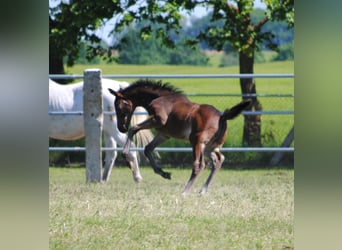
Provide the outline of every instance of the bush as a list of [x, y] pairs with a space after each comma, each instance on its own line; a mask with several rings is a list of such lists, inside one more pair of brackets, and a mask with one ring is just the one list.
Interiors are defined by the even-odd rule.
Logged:
[[273, 60], [276, 61], [280, 61], [293, 60], [294, 58], [294, 52], [293, 43], [290, 43], [280, 46], [278, 54], [275, 56]]
[[156, 35], [152, 35], [150, 39], [146, 40], [141, 39], [140, 35], [136, 31], [132, 29], [125, 36], [123, 40], [124, 42], [120, 45], [118, 62], [121, 64], [139, 64], [148, 65], [155, 64], [186, 65], [208, 65], [209, 59], [205, 54], [200, 51], [199, 46], [197, 46], [192, 49], [187, 46], [182, 42], [178, 43], [175, 48], [171, 49], [162, 44], [160, 40], [156, 38]]

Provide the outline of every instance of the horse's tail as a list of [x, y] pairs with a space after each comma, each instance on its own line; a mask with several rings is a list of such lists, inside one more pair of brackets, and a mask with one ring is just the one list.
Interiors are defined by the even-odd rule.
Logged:
[[226, 121], [229, 120], [233, 119], [241, 113], [245, 108], [251, 104], [251, 100], [247, 99], [249, 100], [244, 100], [230, 109], [226, 109], [222, 114], [219, 120], [219, 127], [215, 135], [215, 137], [220, 139], [226, 134], [227, 130], [227, 125]]
[[[151, 131], [152, 130], [146, 129], [142, 130], [141, 130], [135, 134], [134, 138], [134, 142], [137, 148], [138, 147], [145, 147], [154, 137]], [[134, 115], [133, 113], [131, 120], [131, 124], [129, 125], [133, 126], [147, 119], [147, 115], [145, 114], [138, 114]], [[137, 107], [135, 110], [135, 112], [140, 112], [138, 113], [146, 112], [146, 110], [145, 109], [141, 107]], [[156, 154], [159, 158], [159, 154], [157, 153]]]
[[245, 100], [244, 100], [238, 104], [229, 109], [226, 109], [221, 116], [222, 120], [224, 120], [224, 121], [233, 119], [239, 115], [242, 111], [250, 105], [252, 101], [249, 99]]

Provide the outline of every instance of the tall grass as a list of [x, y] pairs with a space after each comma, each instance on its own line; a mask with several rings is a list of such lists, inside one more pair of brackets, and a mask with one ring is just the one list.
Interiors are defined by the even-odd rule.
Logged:
[[142, 168], [144, 182], [140, 184], [134, 184], [130, 172], [127, 168], [115, 168], [108, 184], [85, 184], [85, 170], [81, 168], [70, 169], [64, 168], [50, 168], [49, 212], [50, 216], [49, 239], [51, 249], [188, 249], [293, 249], [293, 220], [294, 216], [293, 189], [293, 170], [221, 171], [216, 176], [208, 194], [201, 196], [197, 194], [209, 171], [203, 172], [195, 184], [193, 193], [183, 198], [180, 194], [190, 174], [191, 170], [172, 169], [172, 180], [168, 181], [154, 174], [150, 168]]

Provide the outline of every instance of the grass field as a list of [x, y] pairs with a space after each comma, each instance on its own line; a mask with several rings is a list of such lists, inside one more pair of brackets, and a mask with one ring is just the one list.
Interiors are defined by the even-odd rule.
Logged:
[[205, 169], [195, 184], [193, 193], [183, 198], [180, 194], [190, 175], [191, 169], [169, 169], [172, 173], [172, 181], [166, 180], [153, 173], [149, 167], [142, 168], [141, 172], [144, 178], [143, 183], [135, 184], [128, 168], [114, 168], [109, 184], [85, 184], [85, 168], [54, 168], [50, 167], [49, 208], [50, 221], [49, 226], [49, 249], [187, 249], [293, 249], [294, 189], [294, 170], [265, 170], [243, 171], [221, 170], [216, 176], [208, 194], [201, 196], [197, 194], [209, 172]]
[[[108, 74], [236, 74], [240, 72], [238, 66], [226, 67], [189, 66], [183, 65], [178, 66], [172, 65], [129, 65], [107, 64], [102, 64], [100, 65], [76, 65], [66, 69], [66, 73], [71, 74], [83, 74], [84, 69], [93, 68], [100, 68], [103, 75]], [[186, 94], [193, 93], [241, 93], [239, 83], [239, 79], [166, 79], [171, 83], [176, 86], [181, 88]], [[294, 88], [293, 79], [256, 79], [257, 89], [257, 93], [294, 93]], [[258, 74], [265, 73], [294, 73], [294, 61], [282, 61], [280, 62], [276, 62], [260, 64], [255, 64], [254, 73]], [[133, 81], [135, 79], [116, 79], [118, 80]]]

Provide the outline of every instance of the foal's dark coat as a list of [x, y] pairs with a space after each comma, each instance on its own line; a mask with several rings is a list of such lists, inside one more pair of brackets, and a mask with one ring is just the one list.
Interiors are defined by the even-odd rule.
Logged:
[[[120, 131], [124, 133], [128, 131], [128, 139], [124, 148], [123, 153], [129, 162], [128, 153], [133, 135], [140, 130], [155, 128], [158, 133], [152, 141], [146, 146], [144, 151], [152, 166], [155, 172], [165, 178], [170, 179], [170, 173], [164, 172], [160, 166], [156, 163], [153, 157], [152, 152], [157, 146], [171, 137], [179, 139], [188, 139], [192, 145], [194, 162], [191, 176], [183, 192], [184, 195], [189, 192], [196, 178], [200, 172], [205, 166], [205, 154], [209, 155], [212, 161], [213, 165], [209, 176], [200, 193], [205, 193], [214, 175], [221, 166], [224, 160], [223, 154], [219, 152], [219, 148], [223, 145], [227, 134], [227, 120], [233, 119], [239, 114], [250, 104], [250, 100], [243, 101], [232, 108], [226, 110], [222, 113], [214, 107], [210, 105], [192, 103], [182, 92], [170, 85], [150, 80], [139, 80], [128, 87], [117, 92], [109, 89], [112, 94], [116, 96], [115, 104], [118, 120], [118, 127]], [[137, 106], [142, 106], [147, 110], [150, 116], [147, 120], [133, 127], [128, 130], [129, 123], [133, 112]]]

